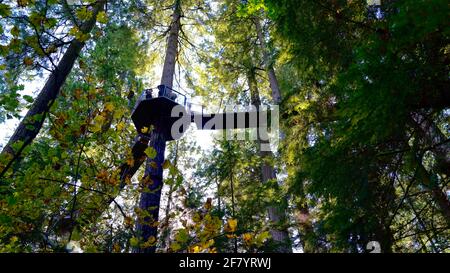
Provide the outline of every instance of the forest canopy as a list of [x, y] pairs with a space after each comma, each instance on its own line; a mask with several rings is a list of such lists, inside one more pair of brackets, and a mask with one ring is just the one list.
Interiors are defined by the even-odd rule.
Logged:
[[[286, 253], [371, 252], [373, 247], [382, 252], [450, 252], [450, 51], [449, 4], [443, 0], [167, 0], [0, 0], [0, 252], [233, 253]], [[260, 130], [251, 139], [252, 129], [241, 129], [245, 138], [237, 139], [237, 130], [197, 130], [193, 124], [180, 139], [168, 136], [166, 110], [158, 105], [168, 102], [182, 105], [192, 116], [223, 112], [233, 106], [252, 105], [258, 110], [268, 106], [278, 110], [279, 131], [270, 131], [269, 141]], [[139, 108], [152, 126], [135, 127]]]

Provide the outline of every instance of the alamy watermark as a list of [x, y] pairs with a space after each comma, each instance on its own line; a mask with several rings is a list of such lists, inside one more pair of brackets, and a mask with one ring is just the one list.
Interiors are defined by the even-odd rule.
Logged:
[[217, 134], [216, 137], [221, 137], [227, 140], [258, 140], [260, 144], [260, 151], [277, 151], [280, 137], [279, 122], [279, 105], [262, 105], [258, 107], [251, 105], [247, 106], [239, 105], [227, 105], [224, 112], [218, 113], [207, 113], [186, 111], [186, 108], [180, 105], [178, 105], [172, 108], [171, 117], [179, 118], [173, 124], [171, 128], [171, 136], [175, 139], [180, 138], [183, 133], [186, 132], [192, 122], [195, 123], [198, 129], [207, 130], [225, 130], [225, 134]]

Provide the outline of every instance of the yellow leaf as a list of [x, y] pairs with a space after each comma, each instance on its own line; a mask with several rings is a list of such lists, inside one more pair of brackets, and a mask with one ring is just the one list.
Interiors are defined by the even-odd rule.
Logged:
[[179, 243], [175, 242], [171, 244], [171, 248], [173, 251], [177, 251], [181, 249], [181, 245]]
[[12, 244], [18, 241], [18, 237], [16, 236], [12, 236], [10, 239], [10, 243]]
[[237, 223], [237, 219], [229, 218], [231, 219], [227, 219], [229, 220], [227, 221], [230, 232], [234, 232], [236, 231]]
[[255, 240], [257, 245], [262, 245], [265, 241], [271, 237], [270, 233], [267, 231], [265, 231], [261, 233], [257, 236], [256, 236]]
[[88, 91], [88, 94], [91, 96], [93, 96], [97, 94], [97, 89], [94, 87], [90, 87]]
[[217, 253], [217, 249], [214, 247], [212, 248], [210, 248], [208, 252], [209, 253]]
[[154, 236], [150, 236], [147, 241], [148, 242], [152, 243], [156, 242], [156, 238]]
[[71, 28], [69, 32], [69, 34], [75, 37], [79, 34], [80, 31], [79, 31], [78, 27], [74, 26], [76, 27]]
[[127, 163], [129, 166], [133, 166], [134, 164], [134, 159], [131, 157], [127, 159]]
[[156, 162], [153, 161], [149, 163], [150, 167], [154, 169], [156, 169], [158, 167], [156, 163]]
[[250, 233], [244, 233], [243, 236], [243, 240], [247, 243], [249, 243], [250, 242], [252, 238], [252, 234]]
[[146, 242], [142, 244], [142, 246], [140, 247], [146, 248], [154, 246], [156, 242], [156, 238], [154, 236], [150, 236]]
[[106, 110], [110, 112], [112, 112], [114, 110], [114, 106], [113, 103], [109, 102], [105, 104], [105, 110]]
[[19, 7], [24, 7], [28, 6], [29, 2], [29, 0], [17, 0], [17, 3]]
[[202, 243], [201, 246], [203, 249], [206, 249], [214, 245], [214, 241], [215, 240], [211, 239], [207, 241]]
[[114, 119], [119, 119], [124, 115], [125, 111], [123, 109], [117, 108], [119, 109], [115, 109], [113, 116]]
[[120, 245], [116, 243], [116, 244], [113, 245], [113, 251], [117, 253], [119, 253], [121, 249]]
[[130, 240], [130, 244], [132, 247], [136, 247], [139, 246], [139, 239], [135, 237], [132, 237]]
[[201, 251], [201, 247], [197, 245], [198, 246], [194, 246], [192, 249], [193, 253], [199, 253]]
[[121, 123], [120, 121], [117, 125], [117, 129], [118, 131], [122, 131], [124, 129], [125, 125], [125, 123], [121, 121]]
[[106, 14], [106, 12], [104, 11], [102, 11], [98, 13], [97, 16], [97, 22], [101, 23], [102, 24], [106, 24], [108, 20]]
[[310, 107], [310, 103], [306, 101], [303, 101], [301, 102], [295, 107], [297, 111], [305, 110], [309, 108]]
[[94, 119], [94, 123], [91, 127], [91, 131], [95, 133], [100, 131], [102, 126], [103, 126], [105, 119], [102, 115], [97, 115]]
[[164, 170], [165, 169], [168, 169], [170, 166], [170, 162], [167, 160], [165, 160], [162, 166]]
[[141, 133], [146, 134], [147, 133], [149, 128], [144, 126], [144, 127], [141, 128]]
[[192, 219], [195, 223], [199, 223], [201, 221], [201, 217], [199, 213], [197, 212], [193, 215]]
[[69, 34], [77, 39], [78, 41], [83, 42], [84, 42], [89, 39], [90, 35], [87, 33], [83, 33], [79, 28], [75, 26], [76, 27], [71, 28], [71, 31], [70, 29]]

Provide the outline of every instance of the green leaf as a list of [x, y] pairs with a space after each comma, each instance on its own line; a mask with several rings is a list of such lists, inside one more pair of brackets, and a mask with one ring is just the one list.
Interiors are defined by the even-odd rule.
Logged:
[[11, 8], [6, 4], [0, 3], [0, 16], [4, 17], [12, 15], [11, 14]]
[[148, 158], [153, 159], [155, 158], [157, 154], [156, 150], [152, 147], [147, 147], [144, 152], [148, 157]]
[[133, 247], [138, 247], [139, 245], [139, 239], [135, 237], [132, 237], [130, 240], [130, 245]]
[[23, 99], [28, 102], [31, 103], [34, 101], [33, 97], [32, 97], [28, 95], [23, 95]]
[[76, 11], [76, 13], [77, 17], [82, 20], [86, 20], [90, 18], [92, 15], [92, 11], [89, 10], [85, 7], [83, 7]]
[[72, 233], [72, 235], [71, 239], [75, 241], [77, 241], [81, 240], [81, 235], [78, 229], [76, 228], [75, 228]]
[[101, 23], [102, 24], [106, 24], [108, 20], [106, 14], [106, 12], [104, 11], [102, 11], [98, 13], [97, 16], [97, 22]]
[[11, 30], [11, 35], [15, 36], [13, 37], [17, 37], [19, 36], [19, 32], [20, 32], [18, 27], [16, 26], [14, 26]]
[[175, 240], [180, 243], [186, 243], [189, 239], [189, 235], [186, 229], [180, 229], [175, 237]]

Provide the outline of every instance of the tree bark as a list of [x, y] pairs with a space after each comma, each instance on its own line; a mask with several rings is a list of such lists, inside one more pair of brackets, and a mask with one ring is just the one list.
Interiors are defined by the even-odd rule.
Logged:
[[176, 0], [174, 4], [174, 12], [172, 16], [172, 22], [170, 28], [169, 35], [167, 41], [167, 45], [166, 52], [162, 74], [161, 81], [161, 85], [165, 85], [167, 87], [172, 88], [173, 83], [173, 79], [175, 72], [175, 66], [176, 60], [178, 53], [178, 45], [179, 33], [181, 25], [180, 22], [181, 14], [181, 10], [180, 1]]
[[427, 144], [431, 146], [431, 151], [435, 156], [437, 164], [438, 170], [450, 177], [450, 143], [449, 139], [445, 136], [434, 122], [429, 118], [423, 115], [418, 113], [413, 113], [412, 117], [415, 127], [419, 129], [423, 138]]
[[[164, 250], [164, 248], [169, 248], [171, 243], [170, 234], [171, 229], [170, 226], [170, 216], [169, 218], [174, 189], [173, 184], [171, 184], [168, 190], [168, 195], [167, 202], [165, 210], [165, 218], [163, 226], [164, 228], [164, 236], [161, 241], [161, 246]], [[177, 167], [178, 162], [178, 158], [179, 146], [177, 141], [175, 144], [175, 153], [173, 161], [174, 166]]]
[[[0, 157], [8, 163], [0, 165], [0, 177], [3, 177], [12, 164], [19, 159], [25, 147], [32, 143], [42, 127], [46, 116], [57, 97], [61, 88], [64, 83], [85, 43], [75, 39], [71, 43], [57, 66], [50, 75], [46, 83], [28, 111], [1, 152]], [[93, 10], [92, 17], [88, 20], [80, 27], [80, 31], [84, 33], [89, 33], [95, 25], [97, 14], [102, 11], [106, 0], [99, 0], [95, 5]], [[13, 148], [14, 144], [19, 145], [19, 148]]]
[[137, 224], [136, 229], [141, 242], [154, 241], [155, 245], [148, 247], [141, 247], [135, 252], [144, 253], [154, 253], [156, 249], [157, 229], [158, 223], [161, 192], [163, 185], [163, 169], [162, 167], [164, 160], [166, 141], [163, 134], [158, 132], [151, 133], [149, 146], [154, 148], [156, 151], [156, 157], [153, 159], [148, 158], [145, 171], [144, 178], [148, 183], [147, 189], [141, 193], [139, 207], [141, 211], [148, 212], [149, 216], [145, 217], [136, 221]]
[[[292, 252], [292, 250], [289, 235], [287, 229], [278, 225], [285, 223], [286, 218], [284, 210], [284, 205], [281, 209], [280, 206], [267, 206], [267, 212], [271, 227], [270, 232], [274, 243], [275, 243], [277, 252], [288, 253]], [[260, 148], [260, 154], [262, 162], [263, 162], [261, 168], [262, 183], [267, 183], [271, 180], [276, 180], [275, 172], [272, 163], [270, 162], [273, 157], [272, 151], [262, 151]], [[254, 106], [258, 108], [261, 105], [254, 67], [248, 71], [247, 76], [248, 83], [251, 95], [251, 101]], [[268, 141], [261, 137], [259, 130], [258, 131], [258, 143], [260, 147], [264, 144], [268, 144]]]
[[300, 235], [302, 247], [304, 253], [315, 253], [319, 252], [317, 241], [315, 237], [315, 233], [314, 233], [311, 221], [311, 217], [308, 206], [307, 207], [306, 201], [302, 203], [298, 204], [297, 215], [299, 226], [298, 230]]
[[281, 100], [281, 93], [279, 87], [278, 81], [276, 76], [272, 62], [271, 62], [264, 36], [264, 34], [258, 17], [254, 17], [254, 25], [255, 23], [258, 38], [263, 55], [264, 64], [268, 77], [270, 86], [272, 93], [272, 99], [273, 103], [277, 105], [280, 104]]
[[166, 205], [165, 212], [164, 225], [163, 223], [164, 231], [163, 236], [164, 236], [161, 241], [161, 247], [162, 249], [166, 249], [170, 247], [171, 243], [170, 232], [171, 231], [170, 224], [170, 216], [169, 218], [171, 206], [173, 193], [173, 185], [170, 185], [168, 192], [167, 204]]
[[[166, 140], [163, 133], [164, 124], [161, 121], [159, 124], [155, 124], [155, 128], [151, 133], [149, 146], [154, 148], [157, 153], [156, 158], [147, 160], [144, 179], [150, 178], [153, 182], [149, 187], [151, 193], [145, 192], [141, 194], [139, 206], [141, 210], [150, 212], [151, 217], [147, 220], [158, 221], [161, 194], [161, 190], [163, 186], [163, 176], [162, 165], [164, 161], [164, 156], [166, 144]], [[160, 84], [172, 89], [176, 58], [178, 54], [178, 40], [181, 23], [180, 25], [181, 11], [180, 0], [175, 0], [174, 6], [174, 10], [168, 38], [163, 70]], [[156, 243], [158, 224], [152, 224], [140, 223], [137, 221], [136, 229], [143, 243], [153, 236]], [[140, 247], [136, 252], [149, 253], [154, 253], [156, 250], [156, 246], [144, 248]], [[168, 89], [169, 94], [165, 94], [170, 96], [170, 89]], [[156, 164], [156, 168], [151, 167]]]
[[430, 191], [432, 197], [440, 211], [446, 221], [450, 226], [450, 202], [446, 194], [444, 193], [436, 182], [432, 181], [430, 173], [426, 170], [419, 158], [418, 160], [418, 177], [423, 185]]
[[[264, 66], [268, 76], [272, 97], [272, 103], [278, 106], [281, 102], [281, 94], [278, 82], [272, 62], [271, 62], [265, 38], [265, 36], [258, 17], [254, 17], [253, 21], [255, 25], [258, 38], [263, 56]], [[289, 235], [286, 229], [278, 230], [274, 228], [271, 232], [273, 240], [281, 244], [277, 251], [284, 252], [292, 252], [292, 250]], [[265, 164], [262, 166], [263, 184], [272, 179], [277, 179], [272, 165], [268, 164], [264, 159], [273, 157], [272, 152], [265, 152], [261, 151], [261, 156]], [[269, 219], [274, 223], [284, 222], [286, 217], [284, 211], [276, 207], [269, 207], [268, 209]], [[250, 90], [254, 89], [255, 95], [252, 95], [252, 104], [258, 103], [258, 107], [260, 104], [259, 93], [254, 72], [255, 71], [250, 71], [249, 78], [249, 84]]]
[[[447, 176], [450, 176], [450, 142], [445, 136], [434, 122], [423, 114], [415, 113], [412, 116], [412, 125], [417, 128], [419, 132], [419, 137], [421, 137], [425, 143], [425, 144], [431, 146], [430, 151], [434, 154], [438, 172]], [[450, 224], [450, 202], [447, 196], [439, 186], [439, 184], [431, 179], [431, 175], [424, 166], [420, 158], [417, 159], [418, 169], [418, 177], [423, 185], [430, 191], [432, 197], [446, 221]]]

